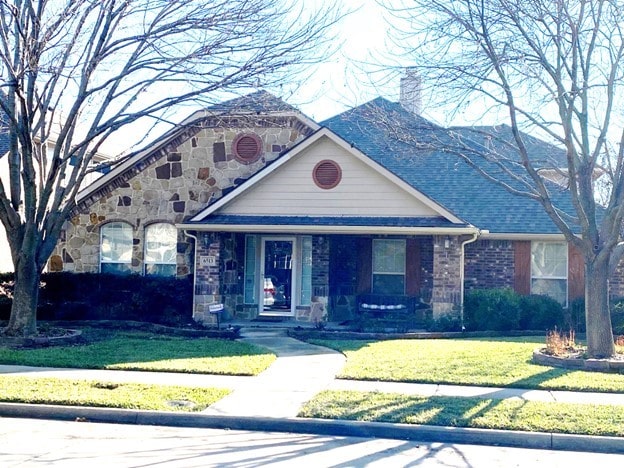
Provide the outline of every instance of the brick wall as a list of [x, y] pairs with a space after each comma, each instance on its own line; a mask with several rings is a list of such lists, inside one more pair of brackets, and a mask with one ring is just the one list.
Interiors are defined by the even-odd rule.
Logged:
[[506, 240], [479, 240], [465, 246], [465, 261], [464, 282], [466, 290], [473, 289], [512, 287], [514, 286], [514, 253], [513, 242]]

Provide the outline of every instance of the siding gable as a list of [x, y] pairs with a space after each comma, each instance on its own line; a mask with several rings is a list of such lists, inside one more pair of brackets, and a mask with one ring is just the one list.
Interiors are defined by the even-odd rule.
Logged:
[[[436, 211], [401, 188], [395, 183], [328, 138], [323, 137], [267, 176], [261, 181], [230, 201], [218, 210], [218, 214], [291, 216], [298, 215], [321, 216], [396, 216], [425, 217], [441, 216]], [[312, 175], [315, 167], [318, 163], [327, 160], [334, 161], [340, 166], [341, 180], [336, 187], [329, 189], [320, 188], [315, 182]]]

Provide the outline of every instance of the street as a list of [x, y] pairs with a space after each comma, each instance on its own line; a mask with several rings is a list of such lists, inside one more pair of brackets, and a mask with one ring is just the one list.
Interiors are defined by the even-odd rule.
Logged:
[[32, 467], [36, 466], [83, 467], [113, 466], [118, 467], [212, 467], [216, 466], [245, 467], [267, 466], [274, 467], [360, 467], [364, 466], [395, 467], [415, 466], [474, 467], [529, 467], [538, 466], [559, 467], [616, 466], [624, 461], [624, 456], [618, 455], [550, 451], [437, 443], [421, 443], [395, 440], [296, 434], [271, 433], [149, 426], [122, 425], [23, 419], [0, 418], [0, 465], [4, 467]]

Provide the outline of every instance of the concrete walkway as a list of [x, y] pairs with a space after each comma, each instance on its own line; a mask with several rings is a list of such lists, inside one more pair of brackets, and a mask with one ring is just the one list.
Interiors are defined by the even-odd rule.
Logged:
[[235, 387], [233, 392], [204, 411], [205, 414], [234, 416], [256, 416], [281, 418], [296, 417], [302, 405], [320, 391], [328, 387], [345, 363], [344, 355], [328, 348], [313, 345], [288, 337], [285, 329], [246, 329], [243, 334], [243, 341], [271, 349], [277, 356], [277, 360], [265, 371], [258, 376], [250, 378], [246, 384]]

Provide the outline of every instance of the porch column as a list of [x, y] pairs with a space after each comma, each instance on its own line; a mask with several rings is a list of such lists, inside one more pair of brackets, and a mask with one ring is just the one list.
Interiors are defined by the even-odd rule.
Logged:
[[461, 246], [459, 237], [455, 236], [433, 236], [433, 277], [432, 306], [433, 318], [437, 319], [444, 315], [452, 312], [454, 308], [457, 309], [461, 302]]
[[196, 251], [194, 303], [193, 318], [195, 321], [205, 325], [217, 325], [216, 316], [209, 313], [209, 305], [215, 303], [221, 302], [219, 268], [220, 262], [221, 240], [217, 234], [211, 233], [198, 233], [195, 247]]

